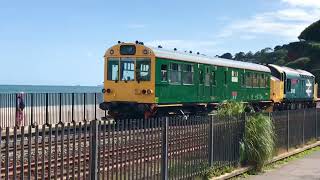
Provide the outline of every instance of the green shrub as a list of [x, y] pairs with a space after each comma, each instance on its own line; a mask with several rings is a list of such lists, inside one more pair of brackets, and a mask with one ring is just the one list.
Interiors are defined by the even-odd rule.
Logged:
[[243, 113], [245, 109], [245, 105], [243, 103], [239, 102], [231, 101], [229, 101], [222, 104], [218, 107], [217, 114], [219, 117], [232, 116], [237, 116]]
[[246, 122], [245, 133], [244, 135], [243, 146], [244, 151], [242, 150], [244, 154], [241, 158], [245, 157], [246, 161], [250, 164], [255, 166], [257, 171], [261, 171], [262, 168], [268, 160], [272, 158], [274, 152], [275, 142], [275, 138], [274, 127], [273, 123], [269, 117], [261, 114], [249, 116]]

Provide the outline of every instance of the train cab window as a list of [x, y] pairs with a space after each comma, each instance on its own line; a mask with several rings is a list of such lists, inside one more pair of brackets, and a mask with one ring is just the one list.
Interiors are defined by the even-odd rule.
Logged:
[[167, 80], [167, 65], [163, 64], [161, 66], [161, 80], [162, 82], [166, 82]]
[[135, 62], [133, 58], [121, 58], [120, 65], [121, 63], [120, 73], [120, 77], [122, 81], [134, 81], [134, 72], [135, 72], [134, 70]]
[[192, 65], [187, 64], [183, 66], [183, 74], [182, 78], [183, 84], [193, 84], [193, 74], [194, 70]]
[[119, 73], [119, 59], [117, 58], [109, 58], [107, 64], [107, 80], [116, 81], [120, 80], [119, 79], [118, 77]]
[[151, 60], [148, 58], [137, 58], [136, 61], [136, 76], [137, 80], [142, 81], [150, 81], [151, 73]]
[[181, 68], [180, 64], [179, 64], [174, 63], [170, 64], [170, 72], [169, 77], [170, 75], [169, 79], [170, 77], [169, 82], [172, 83], [181, 83]]

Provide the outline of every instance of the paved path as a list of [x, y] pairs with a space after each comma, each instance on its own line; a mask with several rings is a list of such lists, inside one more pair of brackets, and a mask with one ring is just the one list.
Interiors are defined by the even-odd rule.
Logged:
[[250, 176], [249, 179], [252, 180], [320, 180], [320, 151], [317, 151], [301, 159], [295, 160], [294, 160], [283, 166], [279, 168], [277, 168], [260, 175]]

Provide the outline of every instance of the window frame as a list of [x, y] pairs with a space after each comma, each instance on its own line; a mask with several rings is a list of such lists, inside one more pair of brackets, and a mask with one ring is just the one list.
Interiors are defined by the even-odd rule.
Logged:
[[[193, 64], [182, 64], [181, 77], [181, 81], [183, 85], [194, 85], [194, 68]], [[184, 80], [186, 80], [185, 78], [187, 73], [190, 73], [191, 75], [191, 82], [187, 82]]]
[[[112, 57], [111, 57], [107, 59], [107, 80], [110, 81], [119, 81], [120, 79], [120, 75], [119, 77], [120, 73], [120, 58]], [[113, 73], [112, 68], [110, 72], [110, 68], [109, 64], [110, 65], [109, 63], [112, 61], [117, 62], [118, 67], [116, 79], [114, 80], [112, 80], [112, 71]], [[111, 74], [111, 79], [110, 77]]]
[[[182, 75], [181, 70], [181, 65], [180, 63], [172, 62], [169, 64], [169, 73], [168, 82], [171, 84], [181, 84], [182, 82], [182, 80], [181, 73]], [[172, 77], [172, 72], [178, 73], [176, 74], [180, 76], [178, 76], [178, 81], [172, 82], [171, 75]], [[173, 70], [173, 65], [177, 65], [177, 70]]]

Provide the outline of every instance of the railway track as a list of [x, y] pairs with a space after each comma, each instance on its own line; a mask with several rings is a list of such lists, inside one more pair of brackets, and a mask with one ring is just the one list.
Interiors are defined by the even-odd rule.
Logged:
[[[65, 130], [46, 133], [44, 136], [39, 136], [37, 131], [31, 137], [27, 135], [21, 135], [14, 144], [14, 139], [17, 135], [3, 138], [1, 142], [5, 142], [6, 146], [1, 148], [1, 155], [9, 154], [5, 159], [1, 156], [1, 177], [11, 179], [15, 177], [28, 176], [42, 179], [59, 178], [69, 179], [71, 177], [81, 177], [83, 180], [89, 173], [89, 167], [88, 163], [90, 158], [90, 129], [87, 127], [75, 131], [69, 126]], [[98, 170], [103, 177], [113, 177], [115, 174], [120, 175], [127, 176], [137, 168], [143, 168], [155, 177], [160, 173], [161, 143], [161, 128], [158, 127], [145, 129], [133, 129], [117, 131], [115, 127], [107, 126], [103, 126], [99, 125], [100, 129], [98, 139], [98, 156], [99, 168]], [[197, 126], [191, 127], [192, 131], [182, 131], [182, 129], [191, 128], [186, 126], [171, 126], [171, 132], [172, 140], [180, 143], [169, 143], [169, 152], [168, 156], [183, 156], [184, 153], [195, 151], [199, 151], [204, 148], [208, 148], [204, 145], [196, 144], [186, 146], [191, 138], [200, 140], [206, 137], [205, 133], [201, 132], [201, 126]], [[191, 134], [194, 132], [199, 132], [196, 134]]]

